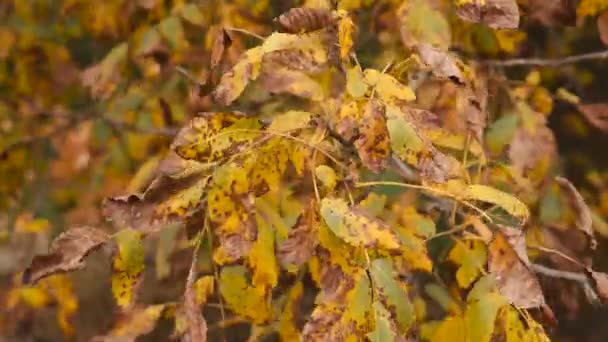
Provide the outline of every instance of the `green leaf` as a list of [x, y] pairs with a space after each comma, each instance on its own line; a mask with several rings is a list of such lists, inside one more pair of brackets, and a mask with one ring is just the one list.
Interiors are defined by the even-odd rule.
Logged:
[[519, 116], [512, 114], [503, 116], [491, 124], [486, 134], [486, 142], [492, 154], [500, 154], [508, 144], [509, 144], [513, 137], [517, 128], [519, 121]]
[[367, 335], [371, 342], [388, 342], [395, 341], [395, 337], [398, 335], [393, 329], [389, 311], [388, 311], [380, 301], [374, 301], [373, 306], [374, 310], [375, 322], [375, 329]]
[[526, 222], [530, 214], [526, 205], [518, 199], [511, 195], [494, 188], [485, 185], [475, 184], [473, 185], [468, 185], [462, 194], [460, 194], [463, 198], [477, 200], [495, 204], [501, 207], [510, 214]]
[[349, 208], [346, 202], [342, 199], [326, 198], [322, 200], [320, 212], [329, 228], [341, 239], [351, 245], [357, 247], [392, 249], [399, 249], [401, 243], [397, 236], [388, 225], [381, 221], [372, 217], [359, 208]]
[[489, 342], [494, 330], [496, 318], [500, 308], [507, 305], [507, 301], [499, 292], [496, 286], [494, 276], [490, 275], [486, 275], [478, 280], [469, 294], [467, 300], [467, 308], [465, 314], [465, 320], [467, 335], [467, 342]]
[[377, 291], [380, 301], [387, 307], [396, 323], [401, 334], [406, 334], [415, 320], [415, 313], [414, 308], [410, 301], [407, 293], [403, 285], [396, 280], [394, 276], [394, 269], [390, 262], [386, 259], [375, 259], [371, 265], [370, 272], [374, 287]]

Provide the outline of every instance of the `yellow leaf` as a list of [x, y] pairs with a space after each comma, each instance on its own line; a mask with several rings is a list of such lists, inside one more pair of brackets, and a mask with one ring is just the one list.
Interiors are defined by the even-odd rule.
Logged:
[[299, 129], [306, 128], [310, 123], [312, 117], [311, 113], [302, 111], [291, 110], [281, 114], [275, 116], [272, 121], [268, 128], [268, 131], [280, 132], [283, 133], [293, 131]]
[[226, 106], [230, 104], [240, 96], [249, 82], [256, 79], [260, 73], [261, 63], [264, 52], [263, 47], [260, 46], [247, 50], [236, 64], [226, 73], [222, 77], [218, 85], [214, 91], [214, 98], [221, 104]]
[[485, 185], [476, 184], [472, 185], [468, 185], [462, 194], [456, 194], [465, 199], [477, 200], [494, 204], [500, 206], [510, 214], [525, 221], [527, 220], [530, 214], [526, 205], [514, 196], [491, 187]]
[[252, 272], [252, 285], [257, 288], [268, 291], [277, 285], [278, 277], [278, 268], [275, 255], [275, 232], [267, 217], [258, 209], [256, 216], [257, 228], [257, 237], [248, 255], [248, 264]]
[[392, 76], [385, 74], [373, 69], [366, 69], [364, 72], [364, 76], [365, 80], [370, 86], [374, 88], [386, 105], [396, 105], [400, 101], [411, 102], [417, 98], [411, 88], [402, 84]]
[[243, 317], [251, 320], [257, 324], [261, 324], [267, 322], [270, 318], [272, 313], [269, 301], [269, 294], [266, 290], [253, 287], [247, 282], [247, 269], [242, 266], [229, 266], [223, 268], [220, 275], [219, 286], [221, 294], [230, 308], [237, 314]]
[[297, 341], [301, 339], [299, 328], [296, 325], [297, 314], [301, 304], [304, 288], [302, 282], [300, 280], [290, 288], [286, 299], [286, 303], [281, 314], [279, 324], [278, 332], [282, 341]]
[[349, 208], [345, 200], [339, 199], [326, 198], [322, 200], [320, 212], [329, 228], [339, 237], [348, 243], [355, 247], [380, 248], [391, 250], [400, 248], [401, 243], [395, 234], [388, 225], [383, 222], [372, 217], [359, 208]]
[[193, 286], [194, 287], [196, 304], [200, 305], [206, 303], [208, 298], [214, 291], [214, 281], [215, 281], [213, 276], [203, 276], [196, 280]]
[[337, 182], [337, 177], [335, 171], [330, 167], [326, 165], [320, 165], [315, 168], [315, 176], [318, 178], [328, 191], [332, 191], [335, 187]]
[[605, 9], [608, 8], [608, 0], [582, 0], [578, 3], [577, 10], [577, 16], [580, 17], [590, 16], [594, 16], [600, 13]]
[[457, 282], [461, 288], [468, 288], [479, 276], [487, 261], [487, 250], [485, 245], [483, 242], [475, 240], [467, 240], [461, 243], [456, 243], [450, 252], [449, 259], [459, 265], [456, 275]]
[[343, 60], [347, 58], [353, 45], [353, 36], [355, 29], [354, 23], [346, 11], [338, 11], [339, 22], [338, 23], [338, 39], [340, 47], [340, 56]]
[[145, 266], [144, 263], [144, 250], [142, 242], [143, 234], [131, 229], [126, 229], [117, 233], [114, 238], [117, 244], [117, 252], [114, 257], [113, 261], [112, 290], [116, 301], [119, 306], [123, 308], [131, 306], [135, 299], [135, 294], [136, 288], [142, 277]]
[[441, 342], [445, 341], [462, 342], [466, 342], [466, 328], [465, 323], [463, 317], [459, 316], [449, 316], [439, 323], [439, 324], [430, 338], [430, 342]]

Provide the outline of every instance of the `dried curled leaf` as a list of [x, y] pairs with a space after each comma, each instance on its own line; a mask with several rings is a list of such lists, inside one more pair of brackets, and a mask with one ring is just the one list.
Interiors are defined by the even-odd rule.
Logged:
[[165, 176], [158, 177], [142, 195], [134, 194], [118, 197], [109, 198], [104, 201], [102, 210], [105, 217], [109, 219], [120, 228], [130, 228], [147, 233], [157, 231], [173, 223], [181, 222], [187, 218], [196, 211], [205, 190], [208, 178], [196, 174], [180, 179], [175, 179]]
[[467, 21], [485, 24], [494, 29], [514, 29], [519, 27], [519, 10], [516, 0], [456, 0], [456, 14], [462, 19]]
[[346, 242], [356, 247], [379, 248], [390, 250], [396, 250], [400, 248], [401, 242], [396, 235], [387, 224], [375, 218], [358, 208], [349, 208], [347, 202], [341, 199], [324, 198], [321, 203], [320, 213], [327, 225], [335, 234]]
[[318, 243], [318, 228], [320, 223], [318, 215], [311, 201], [304, 214], [300, 216], [295, 227], [290, 230], [287, 238], [280, 246], [278, 250], [278, 257], [283, 264], [292, 264], [300, 266], [309, 261]]
[[293, 34], [315, 31], [324, 28], [333, 24], [335, 20], [334, 20], [332, 12], [328, 10], [320, 8], [315, 8], [299, 7], [297, 8], [293, 8], [279, 16], [276, 20], [279, 27], [279, 32], [295, 33]]
[[41, 279], [60, 272], [67, 272], [83, 268], [85, 265], [84, 258], [90, 253], [104, 244], [111, 237], [106, 232], [96, 228], [88, 227], [76, 227], [68, 230], [60, 235], [52, 242], [49, 254], [35, 256], [30, 265], [23, 273], [23, 282], [27, 284], [35, 283]]
[[595, 127], [599, 129], [603, 132], [608, 132], [608, 103], [597, 103], [593, 104], [584, 104], [578, 105], [578, 110], [582, 113], [589, 123], [590, 123]]
[[463, 74], [458, 65], [455, 58], [451, 56], [446, 52], [439, 49], [428, 44], [420, 44], [418, 47], [418, 53], [422, 62], [431, 69], [431, 71], [437, 78], [446, 78], [463, 85], [465, 81]]
[[576, 214], [576, 228], [585, 234], [589, 240], [589, 246], [593, 251], [597, 246], [597, 241], [595, 238], [592, 223], [591, 211], [578, 191], [566, 178], [558, 177], [555, 179], [560, 186], [567, 194], [571, 202]]
[[525, 242], [523, 232], [517, 229], [506, 227], [502, 227], [502, 229], [494, 233], [494, 237], [488, 247], [488, 271], [495, 276], [498, 289], [503, 296], [507, 299], [509, 303], [521, 308], [534, 308], [543, 306], [545, 301], [540, 284], [535, 274], [529, 267], [529, 261], [525, 249]]

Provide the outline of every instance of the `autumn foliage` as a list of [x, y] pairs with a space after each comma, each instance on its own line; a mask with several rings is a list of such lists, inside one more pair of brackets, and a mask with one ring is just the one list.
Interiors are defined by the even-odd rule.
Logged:
[[[608, 43], [608, 2], [595, 0], [545, 2], [505, 0], [176, 1], [57, 1], [5, 1], [0, 4], [0, 262], [2, 267], [0, 331], [10, 339], [133, 341], [137, 339], [200, 341], [244, 340], [319, 341], [547, 341], [565, 319], [573, 320], [588, 305], [600, 306], [608, 300], [608, 275], [592, 262], [608, 236], [607, 176], [589, 161], [577, 175], [586, 192], [569, 180], [551, 118], [564, 111], [570, 131], [608, 132], [608, 106], [593, 88], [593, 72], [572, 66], [581, 61], [601, 64], [608, 52], [581, 54], [575, 39], [596, 39], [590, 46]], [[563, 42], [550, 41], [538, 31], [563, 37]], [[104, 317], [84, 323], [88, 310]], [[56, 317], [36, 330], [42, 315]]]

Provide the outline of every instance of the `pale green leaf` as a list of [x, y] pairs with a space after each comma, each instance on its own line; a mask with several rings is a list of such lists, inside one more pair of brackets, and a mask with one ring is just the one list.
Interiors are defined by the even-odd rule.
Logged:
[[395, 278], [393, 266], [387, 259], [375, 259], [371, 265], [370, 272], [374, 287], [377, 291], [379, 298], [388, 309], [396, 323], [400, 333], [405, 335], [415, 320], [415, 314], [414, 307], [410, 301], [407, 293], [403, 285], [398, 282]]

